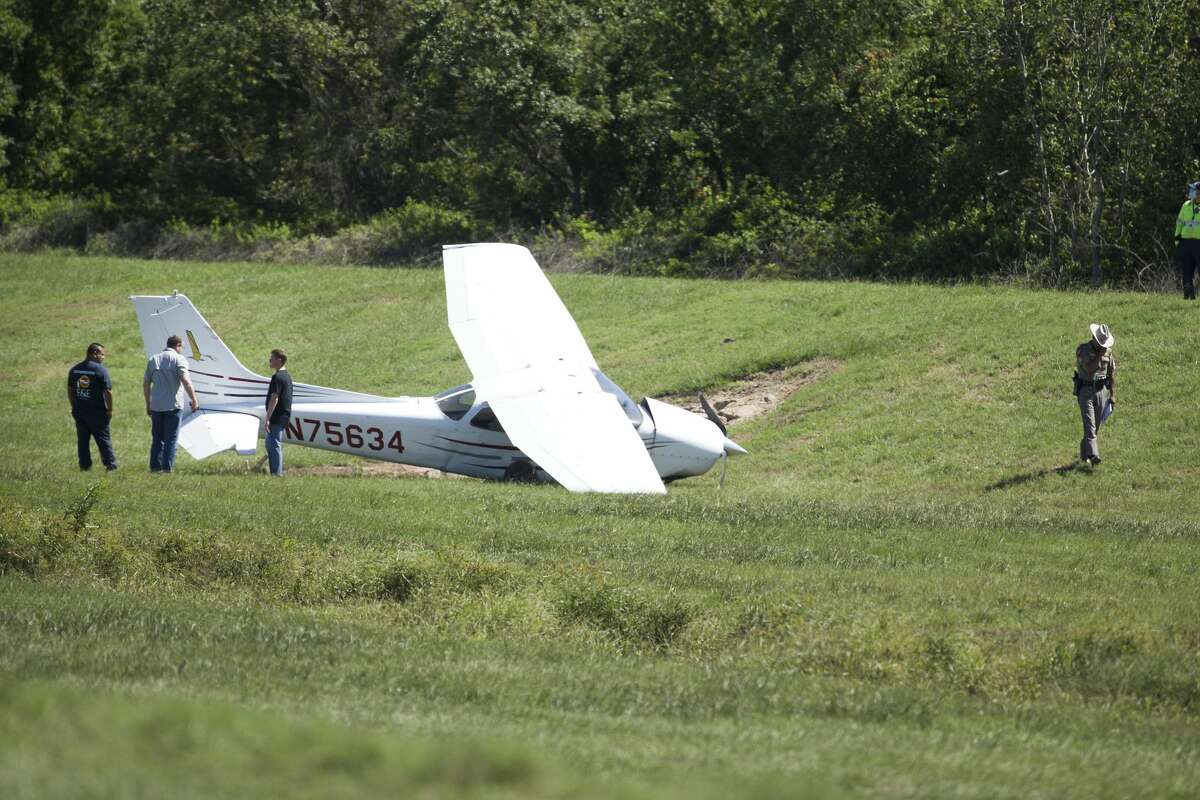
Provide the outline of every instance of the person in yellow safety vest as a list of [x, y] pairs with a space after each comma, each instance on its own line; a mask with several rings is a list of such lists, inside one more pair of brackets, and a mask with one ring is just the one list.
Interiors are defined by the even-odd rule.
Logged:
[[1188, 183], [1188, 198], [1180, 209], [1177, 219], [1174, 236], [1177, 256], [1179, 261], [1185, 299], [1196, 300], [1194, 277], [1200, 265], [1200, 181]]

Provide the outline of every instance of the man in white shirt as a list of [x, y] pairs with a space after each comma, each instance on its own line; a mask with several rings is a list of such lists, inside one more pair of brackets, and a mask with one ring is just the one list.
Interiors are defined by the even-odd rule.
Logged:
[[150, 358], [145, 369], [143, 387], [147, 413], [152, 423], [152, 441], [149, 460], [150, 472], [155, 473], [169, 473], [173, 470], [179, 428], [182, 416], [182, 406], [179, 396], [181, 386], [185, 388], [190, 400], [192, 413], [199, 408], [197, 396], [189, 376], [186, 358], [181, 355], [182, 339], [176, 335], [170, 335], [167, 340], [166, 349]]

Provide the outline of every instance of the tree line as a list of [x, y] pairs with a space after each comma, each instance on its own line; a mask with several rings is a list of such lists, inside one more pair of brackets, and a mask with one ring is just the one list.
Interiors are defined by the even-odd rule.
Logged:
[[536, 241], [595, 269], [676, 274], [959, 279], [1015, 275], [1042, 284], [1156, 285], [1170, 277], [1173, 220], [1188, 180], [1200, 179], [1197, 145], [1200, 93], [1186, 91], [1187, 79], [1200, 64], [1200, 40], [1188, 23], [1195, 4], [1149, 0], [655, 0], [0, 0], [0, 222], [8, 232], [32, 225], [82, 247], [97, 236], [132, 247], [174, 230], [250, 240], [320, 241], [357, 232], [379, 260], [410, 258], [441, 242], [496, 238]]

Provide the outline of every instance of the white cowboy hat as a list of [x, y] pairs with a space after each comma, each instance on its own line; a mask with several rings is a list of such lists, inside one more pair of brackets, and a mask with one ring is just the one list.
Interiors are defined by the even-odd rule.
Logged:
[[1089, 325], [1092, 337], [1098, 346], [1105, 348], [1111, 347], [1114, 341], [1114, 339], [1109, 328], [1106, 324], [1098, 323], [1093, 323]]

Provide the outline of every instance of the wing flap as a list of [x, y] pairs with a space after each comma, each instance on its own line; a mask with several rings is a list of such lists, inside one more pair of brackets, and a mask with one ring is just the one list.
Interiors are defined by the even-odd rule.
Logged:
[[253, 455], [257, 449], [258, 433], [261, 423], [257, 416], [245, 413], [207, 410], [201, 409], [187, 417], [180, 426], [178, 442], [194, 459], [201, 460], [219, 452], [232, 449], [240, 455]]
[[587, 492], [666, 494], [666, 490], [639, 436], [613, 396], [600, 391], [582, 392], [548, 390], [503, 397], [491, 397], [489, 403], [510, 439], [540, 467], [570, 491]]

